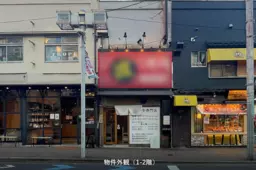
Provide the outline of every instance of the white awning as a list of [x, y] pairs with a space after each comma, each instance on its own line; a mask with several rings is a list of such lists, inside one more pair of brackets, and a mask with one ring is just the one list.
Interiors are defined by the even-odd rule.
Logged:
[[140, 113], [142, 109], [142, 105], [116, 105], [115, 108], [116, 114], [121, 116], [125, 116], [130, 114], [132, 115], [136, 115]]

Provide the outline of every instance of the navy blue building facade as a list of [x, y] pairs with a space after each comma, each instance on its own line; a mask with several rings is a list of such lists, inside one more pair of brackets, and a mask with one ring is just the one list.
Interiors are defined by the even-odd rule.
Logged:
[[[219, 2], [213, 1], [209, 2], [199, 1], [172, 1], [172, 19], [171, 23], [172, 31], [173, 65], [173, 88], [175, 95], [184, 97], [184, 104], [174, 105], [172, 112], [172, 145], [177, 147], [182, 146], [221, 146], [225, 145], [234, 146], [241, 146], [246, 145], [246, 115], [235, 117], [233, 111], [241, 113], [239, 107], [246, 108], [245, 103], [246, 97], [242, 99], [241, 97], [244, 93], [246, 88], [246, 80], [245, 75], [246, 71], [245, 62], [246, 57], [245, 50], [246, 45], [245, 16], [245, 2]], [[229, 95], [232, 90], [240, 94], [240, 99], [235, 101], [231, 101]], [[197, 97], [197, 103], [193, 105], [189, 102], [192, 95]], [[215, 60], [210, 62], [210, 54], [214, 54]], [[235, 56], [228, 56], [225, 60], [225, 54], [230, 54]], [[243, 61], [234, 61], [242, 59], [238, 57], [243, 57]], [[243, 73], [243, 77], [238, 75]], [[203, 111], [208, 110], [207, 114]]]

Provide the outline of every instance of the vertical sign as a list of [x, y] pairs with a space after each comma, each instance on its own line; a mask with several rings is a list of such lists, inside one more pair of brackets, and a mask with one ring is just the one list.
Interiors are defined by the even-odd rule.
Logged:
[[96, 74], [92, 64], [89, 57], [87, 52], [84, 53], [86, 54], [85, 57], [86, 71], [86, 73], [89, 79], [90, 78], [94, 78], [98, 79], [98, 78], [97, 74]]

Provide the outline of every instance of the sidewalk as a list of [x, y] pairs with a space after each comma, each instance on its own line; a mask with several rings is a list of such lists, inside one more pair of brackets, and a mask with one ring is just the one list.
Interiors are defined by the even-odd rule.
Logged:
[[[173, 149], [167, 149], [127, 148], [87, 148], [87, 156], [86, 161], [97, 162], [102, 162], [106, 159], [153, 159], [157, 162], [184, 162], [188, 163], [205, 162], [213, 163], [216, 162], [230, 162], [235, 163], [242, 162], [246, 161], [246, 148], [195, 148]], [[6, 147], [2, 146], [0, 149], [0, 161], [62, 161], [81, 162], [80, 155], [80, 150], [79, 146], [54, 146], [50, 147], [44, 146], [39, 147], [23, 146], [15, 148], [16, 147]]]

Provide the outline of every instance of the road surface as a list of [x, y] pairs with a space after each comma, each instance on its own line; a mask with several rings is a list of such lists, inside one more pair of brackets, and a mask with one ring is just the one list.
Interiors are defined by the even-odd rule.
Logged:
[[76, 170], [108, 170], [239, 170], [243, 169], [250, 170], [255, 170], [256, 168], [256, 163], [254, 164], [175, 164], [177, 165], [169, 164], [157, 164], [150, 166], [142, 166], [144, 165], [138, 166], [107, 166], [103, 164], [105, 163], [95, 163], [73, 164], [64, 164], [58, 163], [60, 164], [44, 163], [31, 163], [27, 162], [29, 163], [0, 163], [0, 169], [7, 170], [25, 170], [23, 169], [30, 170], [69, 170], [67, 169]]

